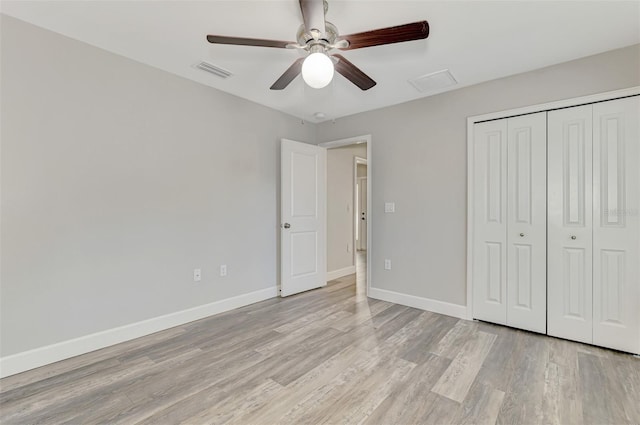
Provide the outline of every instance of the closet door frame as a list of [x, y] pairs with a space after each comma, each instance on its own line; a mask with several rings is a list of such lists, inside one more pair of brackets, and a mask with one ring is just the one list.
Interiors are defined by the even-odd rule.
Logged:
[[640, 86], [634, 87], [563, 100], [485, 114], [467, 117], [467, 310], [466, 315], [468, 320], [473, 320], [473, 261], [474, 233], [474, 194], [472, 189], [474, 185], [473, 177], [475, 172], [473, 162], [474, 125], [481, 122], [500, 119], [576, 106], [640, 95]]

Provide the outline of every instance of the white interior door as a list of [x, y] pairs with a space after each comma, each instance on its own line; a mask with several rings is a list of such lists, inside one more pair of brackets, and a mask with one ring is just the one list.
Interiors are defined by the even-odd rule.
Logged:
[[593, 179], [594, 185], [593, 202], [593, 343], [621, 350], [640, 353], [640, 131], [640, 96], [593, 104]]
[[548, 325], [548, 334], [568, 339], [592, 343], [592, 208], [592, 104], [548, 112]]
[[358, 178], [358, 250], [366, 250], [367, 244], [367, 177], [363, 178]]
[[507, 290], [506, 286], [507, 266], [506, 258], [507, 252], [507, 202], [506, 198], [507, 182], [507, 119], [478, 123], [474, 126], [473, 165], [474, 196], [473, 201], [473, 273], [473, 318], [506, 325], [507, 301]]
[[546, 144], [547, 140], [546, 113], [542, 112], [507, 119], [508, 135], [507, 148], [508, 152], [507, 229], [507, 325], [546, 334], [546, 215]]
[[326, 285], [326, 149], [318, 146], [282, 139], [281, 144], [281, 280], [280, 295], [286, 296]]

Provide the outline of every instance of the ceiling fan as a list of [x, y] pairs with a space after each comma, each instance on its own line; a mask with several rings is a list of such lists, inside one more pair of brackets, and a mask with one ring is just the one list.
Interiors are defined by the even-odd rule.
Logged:
[[296, 42], [212, 35], [207, 36], [208, 42], [216, 44], [242, 45], [266, 47], [299, 49], [308, 52], [307, 56], [296, 60], [269, 89], [274, 90], [283, 90], [301, 73], [305, 82], [313, 88], [322, 88], [329, 84], [333, 77], [334, 69], [362, 90], [368, 90], [377, 83], [343, 56], [331, 51], [336, 50], [350, 50], [428, 38], [429, 32], [428, 21], [422, 21], [364, 32], [340, 36], [337, 27], [324, 19], [329, 6], [326, 0], [299, 0], [304, 23], [298, 29]]

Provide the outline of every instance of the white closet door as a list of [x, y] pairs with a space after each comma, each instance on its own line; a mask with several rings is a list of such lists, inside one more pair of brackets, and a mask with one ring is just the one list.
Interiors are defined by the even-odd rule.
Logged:
[[506, 197], [507, 181], [507, 119], [478, 123], [474, 127], [473, 165], [474, 189], [473, 268], [473, 318], [506, 325], [506, 277], [507, 273], [506, 258], [506, 243], [507, 205]]
[[548, 324], [548, 334], [559, 337], [590, 343], [592, 342], [592, 105], [587, 105], [548, 112]]
[[593, 105], [593, 157], [594, 171], [593, 216], [594, 220], [593, 247], [593, 343], [621, 350], [640, 353], [640, 136], [639, 131], [640, 97], [633, 97], [600, 103]]
[[508, 119], [508, 182], [507, 199], [508, 203], [507, 240], [507, 325], [541, 333], [546, 333], [546, 169], [546, 112]]

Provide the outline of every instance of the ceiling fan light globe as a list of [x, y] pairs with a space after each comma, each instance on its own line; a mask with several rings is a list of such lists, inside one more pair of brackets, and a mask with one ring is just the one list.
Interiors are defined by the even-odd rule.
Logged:
[[320, 52], [316, 52], [309, 55], [303, 62], [301, 73], [306, 84], [313, 88], [319, 89], [327, 86], [332, 80], [334, 73], [334, 66], [332, 60], [325, 54]]

